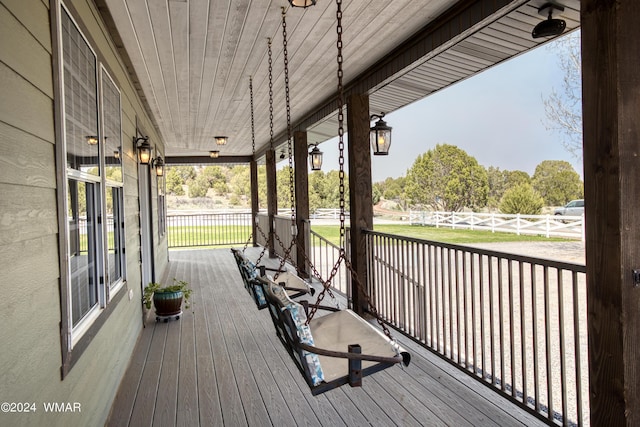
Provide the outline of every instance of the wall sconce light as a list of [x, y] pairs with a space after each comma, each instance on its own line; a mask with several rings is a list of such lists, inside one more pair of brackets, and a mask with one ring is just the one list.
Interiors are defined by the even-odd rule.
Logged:
[[210, 155], [211, 158], [218, 158], [219, 156], [219, 151], [210, 151], [209, 155]]
[[566, 28], [566, 21], [559, 19], [552, 19], [554, 10], [560, 12], [564, 11], [564, 7], [554, 3], [550, 2], [546, 3], [538, 9], [538, 15], [547, 16], [547, 19], [537, 24], [532, 31], [532, 37], [535, 38], [556, 36], [562, 34]]
[[290, 5], [293, 7], [299, 7], [304, 8], [316, 5], [316, 0], [289, 0]]
[[370, 116], [370, 120], [378, 119], [374, 126], [370, 128], [370, 140], [374, 155], [388, 155], [391, 142], [391, 132], [392, 128], [388, 126], [386, 122], [381, 119], [385, 116], [385, 112], [378, 115], [374, 114]]
[[94, 135], [89, 135], [91, 136], [86, 136], [86, 141], [89, 145], [94, 146], [98, 144], [98, 137]]
[[215, 136], [214, 138], [217, 145], [226, 145], [228, 140], [228, 137], [226, 136]]
[[151, 159], [151, 147], [148, 141], [148, 135], [143, 137], [134, 137], [134, 145], [137, 150], [139, 162], [142, 164], [149, 164]]
[[120, 149], [116, 150], [115, 150], [113, 154], [114, 154], [114, 158], [117, 160], [121, 159], [120, 158]]
[[284, 152], [281, 152], [280, 156], [278, 157], [282, 160], [283, 159], [285, 159], [285, 157], [286, 157]]
[[158, 156], [158, 157], [152, 160], [151, 163], [152, 167], [156, 168], [155, 169], [156, 175], [161, 178], [164, 174], [164, 161], [162, 157]]
[[309, 156], [311, 165], [311, 170], [313, 171], [317, 171], [321, 170], [321, 168], [323, 160], [323, 152], [320, 151], [317, 146], [318, 145], [317, 143], [312, 145], [314, 145], [314, 148], [309, 152]]

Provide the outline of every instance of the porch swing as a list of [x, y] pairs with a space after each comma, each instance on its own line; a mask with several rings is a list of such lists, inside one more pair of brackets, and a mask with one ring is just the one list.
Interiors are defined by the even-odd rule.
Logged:
[[[345, 255], [345, 248], [341, 247], [339, 256], [327, 280], [323, 280], [305, 252], [301, 251], [307, 264], [312, 268], [314, 276], [322, 282], [323, 287], [314, 304], [293, 301], [278, 283], [278, 273], [273, 279], [265, 275], [255, 278], [263, 287], [270, 314], [278, 337], [305, 379], [313, 395], [317, 395], [346, 384], [356, 387], [362, 386], [362, 378], [400, 363], [409, 366], [410, 354], [396, 343]], [[377, 328], [350, 309], [341, 309], [320, 305], [326, 293], [335, 298], [330, 288], [342, 261], [351, 273], [352, 280], [365, 297], [369, 310], [376, 318], [382, 329]], [[340, 239], [344, 243], [345, 229], [344, 146], [344, 95], [342, 79], [342, 0], [337, 0], [338, 93], [340, 208]], [[295, 210], [293, 202], [294, 182], [293, 178], [291, 146], [291, 127], [290, 123], [286, 39], [286, 23], [283, 9], [283, 21], [286, 93], [288, 128], [290, 187], [292, 205], [291, 222], [295, 231]], [[297, 240], [293, 239], [287, 249], [276, 234], [275, 237], [285, 251], [280, 263], [280, 269], [285, 264]], [[318, 310], [327, 311], [325, 315], [314, 318]]]
[[[250, 293], [258, 309], [263, 309], [267, 307], [267, 303], [262, 285], [256, 281], [257, 277], [266, 275], [266, 271], [270, 271], [275, 272], [280, 279], [278, 283], [283, 287], [289, 298], [296, 298], [308, 294], [314, 295], [316, 290], [303, 280], [285, 269], [283, 263], [276, 269], [266, 267], [260, 263], [267, 249], [266, 244], [263, 248], [256, 262], [251, 262], [246, 256], [246, 250], [250, 241], [252, 240], [254, 234], [251, 234], [246, 242], [242, 251], [231, 247], [231, 251], [234, 256], [246, 290]], [[269, 92], [270, 114], [270, 147], [273, 148], [273, 101], [272, 68], [272, 58], [271, 41], [270, 38], [268, 43], [269, 65]], [[251, 115], [252, 145], [252, 151], [254, 157], [255, 155], [255, 133], [254, 116], [253, 89], [252, 78], [250, 77], [249, 87], [250, 91]], [[259, 225], [256, 217], [255, 221], [256, 229], [267, 242], [269, 239]], [[270, 236], [273, 231], [269, 230]], [[287, 120], [290, 122], [290, 115]]]

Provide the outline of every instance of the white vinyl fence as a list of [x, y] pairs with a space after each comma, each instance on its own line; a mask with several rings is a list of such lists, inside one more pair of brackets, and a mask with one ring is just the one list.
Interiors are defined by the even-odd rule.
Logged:
[[578, 238], [584, 241], [584, 216], [531, 215], [488, 213], [410, 211], [409, 220], [411, 225], [424, 225], [457, 229], [488, 230], [495, 232], [509, 232], [519, 234], [543, 235], [547, 237], [561, 237]]

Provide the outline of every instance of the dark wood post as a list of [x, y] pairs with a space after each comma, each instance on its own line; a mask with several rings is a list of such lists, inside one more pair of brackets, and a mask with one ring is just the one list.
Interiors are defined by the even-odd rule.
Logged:
[[255, 220], [259, 210], [259, 195], [258, 172], [257, 160], [253, 157], [250, 163], [251, 199], [251, 220], [252, 238], [252, 242], [253, 246], [257, 246], [257, 228]]
[[591, 426], [640, 426], [640, 296], [640, 286], [634, 272], [640, 270], [640, 71], [640, 39], [637, 30], [640, 25], [640, 8], [635, 0], [581, 0], [583, 81], [583, 105], [586, 249]]
[[[349, 159], [350, 229], [351, 236], [350, 249], [351, 261], [355, 272], [363, 286], [367, 286], [367, 270], [366, 243], [362, 230], [373, 228], [372, 182], [371, 173], [371, 156], [369, 148], [369, 133], [370, 129], [369, 102], [369, 95], [350, 95], [347, 101], [348, 154]], [[355, 281], [351, 281], [351, 292], [353, 304], [353, 310], [361, 314], [367, 309], [364, 295], [358, 290]]]
[[267, 245], [269, 252], [269, 257], [273, 258], [276, 256], [274, 242], [274, 219], [277, 214], [278, 209], [277, 202], [276, 164], [275, 155], [275, 150], [269, 149], [266, 153], [266, 174], [267, 194], [268, 214], [269, 226], [268, 228], [269, 232]]
[[295, 166], [294, 170], [295, 176], [295, 193], [297, 237], [296, 246], [297, 247], [296, 254], [297, 272], [299, 276], [305, 278], [309, 277], [307, 264], [304, 255], [309, 253], [306, 228], [309, 224], [308, 170], [307, 163], [308, 154], [307, 141], [307, 133], [302, 131], [295, 131], [293, 136], [294, 140], [294, 162]]

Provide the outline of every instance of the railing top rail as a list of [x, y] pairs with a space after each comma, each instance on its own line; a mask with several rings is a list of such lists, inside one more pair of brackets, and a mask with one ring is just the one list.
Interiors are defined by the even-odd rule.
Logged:
[[228, 212], [217, 212], [195, 213], [168, 213], [166, 217], [195, 217], [214, 216], [218, 216], [241, 215], [251, 215], [251, 212], [243, 212], [232, 211]]
[[340, 246], [333, 243], [321, 235], [317, 233], [310, 229], [309, 231], [311, 235], [315, 236], [320, 240], [326, 244], [326, 245], [331, 247], [337, 250], [340, 250], [341, 248]]
[[526, 263], [537, 264], [549, 267], [575, 271], [581, 273], [586, 273], [586, 266], [581, 264], [545, 259], [491, 250], [483, 249], [471, 246], [447, 243], [422, 239], [380, 232], [364, 229], [363, 232], [366, 235], [379, 236], [399, 240], [416, 243], [442, 247], [453, 250], [478, 253], [478, 254]]

